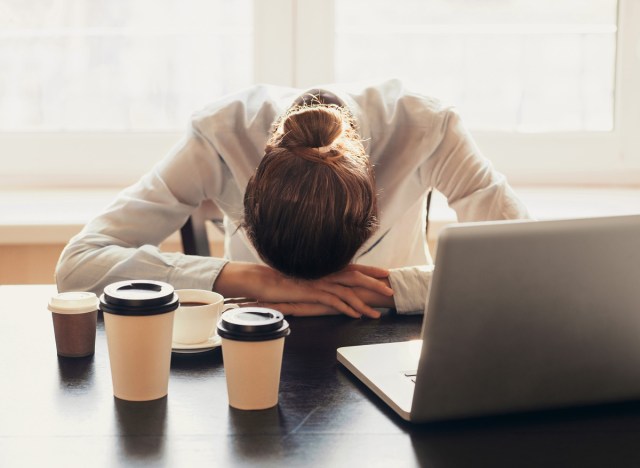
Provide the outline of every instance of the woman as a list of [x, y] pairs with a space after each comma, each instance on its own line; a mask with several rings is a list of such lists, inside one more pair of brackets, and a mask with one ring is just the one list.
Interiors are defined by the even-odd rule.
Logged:
[[[110, 282], [134, 277], [166, 281], [178, 288], [212, 289], [228, 297], [247, 297], [291, 314], [310, 315], [341, 312], [353, 317], [379, 317], [376, 307], [393, 307], [400, 313], [422, 312], [433, 267], [425, 239], [425, 200], [430, 187], [443, 193], [461, 221], [525, 218], [528, 213], [503, 178], [480, 153], [455, 112], [432, 99], [406, 91], [397, 80], [363, 88], [333, 87], [300, 94], [300, 90], [260, 85], [224, 98], [193, 116], [190, 134], [164, 159], [134, 185], [123, 191], [108, 209], [92, 221], [64, 248], [56, 272], [59, 290], [101, 290]], [[157, 245], [183, 224], [191, 212], [205, 199], [212, 199], [225, 214], [225, 259], [159, 252]]]

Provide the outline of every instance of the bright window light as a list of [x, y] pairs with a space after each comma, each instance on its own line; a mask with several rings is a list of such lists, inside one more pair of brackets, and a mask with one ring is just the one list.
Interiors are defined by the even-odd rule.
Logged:
[[611, 131], [614, 125], [614, 95], [617, 19], [617, 0], [336, 0], [335, 74], [338, 81], [387, 79], [390, 73], [405, 80], [412, 88], [456, 105], [470, 127], [480, 130], [532, 132], [581, 131]]
[[191, 113], [222, 94], [249, 84], [253, 77], [253, 0], [51, 0], [11, 0], [0, 5], [0, 103], [0, 131], [131, 131], [184, 129]]

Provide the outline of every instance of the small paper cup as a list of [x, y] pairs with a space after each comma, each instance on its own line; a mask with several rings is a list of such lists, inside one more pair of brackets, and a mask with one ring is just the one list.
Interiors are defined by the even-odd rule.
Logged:
[[90, 292], [64, 292], [51, 297], [47, 307], [51, 311], [54, 331], [57, 354], [63, 357], [86, 357], [94, 354], [95, 350], [96, 326], [97, 321], [98, 301], [96, 295]]

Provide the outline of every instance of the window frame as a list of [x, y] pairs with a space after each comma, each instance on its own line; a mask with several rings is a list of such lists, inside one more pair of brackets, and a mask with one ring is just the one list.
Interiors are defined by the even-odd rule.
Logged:
[[[640, 80], [640, 2], [632, 0], [618, 0], [615, 76], [614, 115], [614, 129], [609, 131], [557, 132], [526, 133], [503, 131], [481, 131], [475, 130], [471, 132], [483, 154], [487, 156], [498, 170], [504, 173], [512, 184], [526, 185], [617, 186], [640, 185], [640, 88], [637, 84]], [[298, 44], [303, 44], [306, 50], [318, 50], [325, 44], [333, 44], [334, 30], [334, 1], [298, 0], [296, 16], [299, 30], [304, 28], [305, 38], [298, 38]], [[298, 52], [296, 59], [298, 85], [302, 87], [310, 86], [315, 82], [332, 82], [334, 62], [332, 54], [306, 55]], [[314, 17], [314, 22], [306, 22], [305, 18]]]
[[[499, 131], [472, 131], [473, 135], [483, 153], [516, 185], [640, 185], [640, 85], [640, 10], [640, 2], [632, 0], [618, 0], [618, 24], [615, 72], [614, 129], [609, 132], [575, 132], [523, 133]], [[156, 163], [184, 136], [184, 132], [8, 132], [0, 133], [0, 154], [5, 154], [0, 183], [3, 188], [62, 187], [66, 188], [103, 187], [122, 187], [133, 182]], [[254, 82], [304, 88], [334, 81], [334, 0], [254, 0]]]

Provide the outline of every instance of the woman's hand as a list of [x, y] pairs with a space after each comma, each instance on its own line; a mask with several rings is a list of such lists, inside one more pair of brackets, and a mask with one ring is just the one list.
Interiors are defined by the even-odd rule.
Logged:
[[[261, 303], [251, 302], [240, 304], [244, 305], [260, 306], [272, 308], [280, 311], [286, 315], [302, 316], [338, 315], [340, 312], [326, 305], [318, 303]], [[368, 289], [360, 288], [352, 288], [353, 292], [366, 304], [373, 307], [390, 308], [395, 308], [395, 303], [393, 297], [381, 294]], [[388, 279], [381, 280], [388, 285]], [[377, 318], [381, 315], [379, 313], [372, 318]]]
[[[268, 267], [254, 264], [230, 262], [223, 268], [214, 285], [214, 290], [227, 297], [247, 297], [255, 304], [276, 308], [286, 314], [299, 315], [320, 315], [340, 313], [356, 318], [363, 316], [378, 318], [381, 314], [370, 306], [365, 300], [374, 298], [380, 302], [384, 301], [392, 307], [394, 294], [387, 282], [388, 271], [380, 268], [361, 265], [350, 265], [341, 271], [316, 280], [303, 280], [290, 278]], [[372, 303], [383, 306], [387, 304]]]

